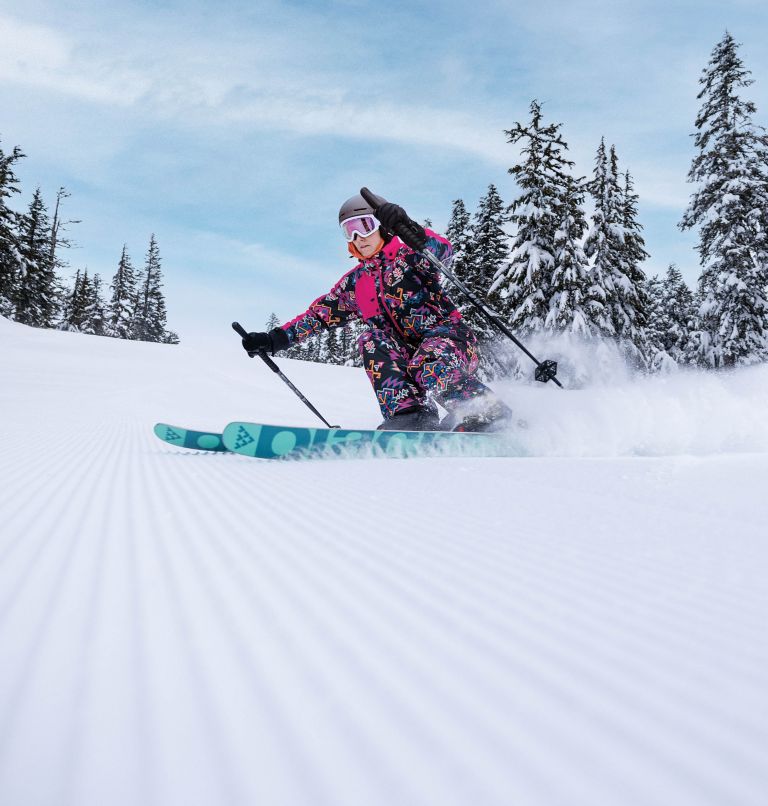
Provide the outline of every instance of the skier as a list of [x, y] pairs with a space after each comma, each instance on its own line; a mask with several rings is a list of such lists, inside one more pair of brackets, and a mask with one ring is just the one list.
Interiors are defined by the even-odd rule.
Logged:
[[[478, 363], [477, 340], [440, 283], [439, 273], [421, 253], [425, 248], [447, 264], [453, 251], [449, 241], [409, 218], [401, 206], [384, 201], [375, 210], [358, 194], [345, 201], [339, 210], [339, 223], [350, 253], [358, 262], [327, 294], [315, 300], [303, 314], [269, 332], [251, 332], [241, 342], [249, 353], [264, 350], [273, 353], [284, 350], [325, 328], [340, 326], [353, 319], [363, 319], [367, 327], [358, 340], [364, 367], [372, 385], [384, 419], [378, 428], [388, 430], [435, 430], [480, 431], [499, 430], [511, 422], [511, 411], [475, 375]], [[408, 233], [408, 241], [418, 247], [418, 252], [393, 235], [395, 231]], [[450, 413], [441, 424], [436, 402]]]

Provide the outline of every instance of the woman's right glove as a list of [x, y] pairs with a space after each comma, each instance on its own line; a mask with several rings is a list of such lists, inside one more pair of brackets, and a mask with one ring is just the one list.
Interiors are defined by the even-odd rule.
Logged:
[[242, 340], [243, 348], [252, 356], [261, 351], [265, 351], [274, 352], [273, 338], [270, 333], [264, 332], [250, 332]]
[[270, 351], [274, 356], [275, 352], [287, 349], [290, 345], [289, 338], [285, 330], [281, 327], [277, 327], [267, 333], [265, 332], [252, 332], [242, 339], [242, 345], [251, 357], [255, 356], [259, 351]]

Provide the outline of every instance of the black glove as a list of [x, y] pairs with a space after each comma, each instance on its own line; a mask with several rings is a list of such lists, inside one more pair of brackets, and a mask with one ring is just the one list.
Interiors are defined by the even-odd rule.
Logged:
[[285, 330], [281, 327], [277, 327], [267, 333], [265, 332], [252, 332], [242, 339], [242, 345], [251, 357], [261, 351], [269, 351], [274, 355], [275, 352], [287, 349], [289, 346], [289, 338]]
[[274, 352], [273, 340], [270, 333], [262, 332], [250, 332], [242, 340], [243, 347], [250, 355], [263, 351]]
[[416, 251], [421, 251], [427, 243], [427, 237], [424, 228], [416, 222], [410, 219], [403, 208], [393, 203], [385, 202], [376, 211], [376, 216], [386, 230], [398, 236], [405, 243]]

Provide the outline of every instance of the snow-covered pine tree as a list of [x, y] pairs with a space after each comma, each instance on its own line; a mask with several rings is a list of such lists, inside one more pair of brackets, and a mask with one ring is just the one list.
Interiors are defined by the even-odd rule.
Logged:
[[87, 267], [83, 272], [77, 271], [72, 291], [68, 297], [65, 307], [64, 317], [61, 324], [62, 329], [80, 332], [84, 332], [88, 326], [90, 311], [93, 302], [92, 289], [92, 282], [89, 277]]
[[15, 313], [14, 300], [16, 296], [22, 259], [19, 252], [17, 231], [18, 221], [17, 213], [8, 206], [8, 199], [14, 194], [19, 192], [18, 181], [14, 173], [14, 165], [25, 156], [17, 145], [8, 155], [0, 147], [0, 315], [12, 318]]
[[139, 283], [135, 313], [133, 318], [134, 324], [133, 335], [135, 339], [153, 342], [166, 342], [166, 321], [167, 317], [165, 300], [162, 290], [162, 274], [159, 250], [154, 234], [152, 233], [144, 267]]
[[110, 285], [111, 295], [106, 314], [105, 334], [116, 338], [129, 339], [134, 337], [133, 317], [136, 309], [136, 274], [127, 250], [127, 245], [124, 244], [117, 270]]
[[619, 201], [615, 198], [617, 189], [611, 185], [609, 178], [608, 159], [603, 137], [597, 150], [592, 180], [587, 184], [587, 189], [594, 202], [594, 209], [584, 245], [584, 251], [590, 262], [590, 268], [594, 285], [601, 290], [603, 301], [603, 310], [597, 324], [602, 335], [615, 335], [615, 329], [608, 305], [612, 303], [614, 294], [613, 283], [613, 271], [611, 264], [616, 262], [621, 245], [617, 237], [615, 223], [619, 216]]
[[305, 360], [321, 363], [324, 362], [325, 350], [324, 336], [328, 331], [320, 331], [304, 341], [299, 347], [304, 347], [303, 355], [299, 356]]
[[556, 263], [556, 233], [565, 219], [566, 198], [570, 190], [574, 199], [570, 169], [574, 163], [565, 157], [568, 147], [560, 133], [561, 124], [543, 124], [541, 104], [535, 100], [530, 105], [531, 121], [525, 126], [518, 122], [507, 134], [510, 144], [521, 143], [522, 161], [509, 169], [522, 193], [509, 206], [510, 220], [516, 227], [508, 265], [496, 274], [492, 288], [499, 301], [499, 305], [514, 329], [525, 335], [543, 330], [547, 322], [553, 293], [552, 278]]
[[275, 312], [272, 312], [269, 316], [266, 322], [265, 328], [266, 332], [268, 332], [275, 328], [280, 326], [281, 323]]
[[[486, 193], [481, 199], [464, 239], [461, 272], [457, 276], [482, 302], [491, 302], [491, 290], [495, 277], [504, 271], [509, 254], [509, 238], [504, 229], [507, 220], [504, 204], [495, 185], [490, 184]], [[460, 310], [482, 341], [496, 336], [494, 332], [487, 322], [468, 301], [464, 300], [459, 291], [453, 291], [458, 298]]]
[[60, 310], [60, 317], [57, 326], [59, 330], [78, 330], [72, 323], [75, 313], [77, 296], [79, 292], [80, 278], [80, 271], [77, 270], [72, 290], [64, 290]]
[[346, 348], [343, 354], [344, 359], [343, 363], [347, 366], [362, 367], [362, 359], [358, 344], [360, 336], [365, 328], [365, 324], [359, 320], [351, 320], [345, 325], [343, 329], [346, 335]]
[[96, 273], [93, 279], [91, 295], [91, 304], [89, 314], [89, 331], [96, 335], [106, 335], [105, 331], [107, 316], [107, 307], [104, 299], [103, 282], [100, 274]]
[[[455, 199], [453, 203], [450, 219], [445, 234], [453, 248], [451, 269], [458, 279], [466, 284], [470, 282], [470, 266], [473, 255], [473, 242], [470, 215], [462, 199]], [[488, 289], [474, 289], [479, 293], [486, 294]], [[460, 309], [464, 315], [466, 306], [461, 303]]]
[[344, 360], [341, 353], [341, 345], [340, 341], [341, 331], [339, 328], [335, 327], [327, 331], [326, 341], [325, 364], [343, 364]]
[[591, 338], [601, 333], [599, 321], [602, 314], [604, 296], [601, 288], [595, 285], [582, 244], [587, 227], [583, 206], [585, 191], [583, 179], [567, 176], [557, 206], [559, 224], [554, 234], [554, 266], [550, 281], [549, 309], [544, 324], [547, 330], [575, 335], [582, 338]]
[[768, 301], [765, 296], [768, 283], [768, 137], [764, 128], [753, 123], [756, 105], [740, 98], [740, 91], [754, 83], [738, 54], [738, 45], [727, 31], [715, 48], [699, 80], [702, 88], [697, 96], [703, 103], [696, 120], [695, 144], [698, 152], [692, 162], [687, 180], [698, 185], [680, 224], [682, 229], [700, 228], [698, 249], [702, 270], [698, 284], [700, 300], [696, 327], [692, 334], [689, 352], [693, 361], [702, 366], [716, 368], [760, 362], [768, 359]]
[[56, 317], [58, 305], [57, 288], [57, 280], [50, 256], [50, 222], [40, 189], [37, 187], [26, 214], [19, 216], [19, 250], [21, 261], [14, 301], [17, 321], [38, 327], [51, 327]]
[[604, 302], [602, 314], [598, 320], [598, 325], [603, 334], [613, 336], [626, 358], [637, 368], [646, 368], [648, 349], [645, 327], [647, 302], [644, 292], [645, 276], [638, 262], [647, 257], [636, 218], [636, 197], [632, 191], [631, 178], [625, 177], [624, 183], [620, 182], [617, 157], [615, 147], [611, 146], [610, 153], [606, 153], [605, 143], [603, 138], [597, 150], [593, 179], [587, 184], [595, 206], [590, 228], [584, 246], [585, 253], [590, 260], [594, 285], [604, 290]]
[[662, 346], [665, 352], [678, 364], [687, 363], [690, 335], [696, 315], [696, 309], [693, 293], [684, 281], [681, 273], [675, 264], [670, 264], [662, 284], [660, 313], [660, 327]]
[[665, 348], [665, 335], [666, 335], [663, 306], [663, 282], [657, 275], [646, 279], [644, 291], [646, 300], [646, 325], [647, 355], [648, 367], [651, 372], [662, 372], [674, 369], [676, 362]]
[[88, 278], [87, 269], [81, 280], [81, 286], [80, 290], [82, 317], [79, 327], [80, 332], [93, 335], [105, 335], [106, 315], [106, 307], [103, 297], [103, 285], [101, 277], [98, 273], [94, 274], [92, 279]]
[[[485, 195], [481, 198], [471, 222], [461, 199], [455, 202], [451, 220], [449, 240], [458, 244], [458, 254], [451, 266], [456, 275], [479, 300], [491, 307], [498, 306], [500, 298], [491, 294], [494, 278], [505, 270], [509, 252], [509, 238], [504, 229], [507, 219], [504, 203], [495, 185], [490, 184]], [[503, 369], [504, 361], [494, 356], [499, 337], [495, 328], [479, 313], [477, 308], [458, 289], [450, 288], [450, 292], [463, 316], [478, 338], [479, 346], [481, 377], [489, 381]]]
[[[641, 266], [650, 256], [646, 250], [641, 225], [638, 220], [638, 196], [634, 190], [634, 183], [629, 170], [623, 173], [623, 182], [620, 186], [622, 215], [621, 223], [623, 230], [622, 270], [623, 274], [622, 282], [615, 284], [621, 305], [621, 326], [618, 330], [620, 337], [631, 343], [634, 349], [629, 352], [638, 368], [647, 367], [653, 351], [649, 346], [647, 333], [648, 299], [646, 293], [647, 277]], [[618, 170], [615, 148], [611, 148], [612, 172]]]

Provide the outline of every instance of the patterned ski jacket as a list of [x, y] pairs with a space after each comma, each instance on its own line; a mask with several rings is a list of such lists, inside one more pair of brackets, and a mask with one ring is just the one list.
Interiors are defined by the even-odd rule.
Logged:
[[[330, 292], [314, 301], [305, 312], [281, 327], [287, 338], [286, 348], [323, 329], [342, 325], [351, 320], [362, 319], [373, 329], [382, 330], [407, 346], [414, 347], [427, 337], [442, 336], [463, 342], [475, 343], [474, 335], [461, 319], [461, 315], [441, 285], [439, 273], [426, 259], [395, 237], [373, 258], [362, 260], [339, 280]], [[447, 265], [452, 257], [452, 247], [446, 239], [430, 230], [425, 230], [428, 237], [426, 248]]]

